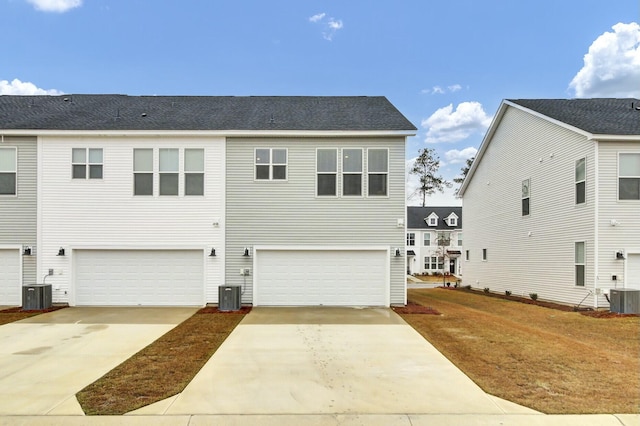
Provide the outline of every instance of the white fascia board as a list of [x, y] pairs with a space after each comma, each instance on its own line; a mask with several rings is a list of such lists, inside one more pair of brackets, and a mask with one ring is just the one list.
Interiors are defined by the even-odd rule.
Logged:
[[48, 130], [0, 129], [0, 132], [9, 135], [52, 136], [64, 136], [68, 137], [75, 136], [126, 136], [147, 137], [170, 136], [213, 137], [341, 137], [382, 136], [398, 136], [407, 137], [416, 135], [416, 131], [390, 131], [384, 130], [378, 131], [374, 130], [362, 131], [353, 130], [345, 131], [332, 130], [330, 131], [314, 131], [280, 130], [274, 131], [258, 130], [140, 130]]
[[587, 140], [592, 140], [600, 142], [640, 142], [640, 135], [607, 135], [593, 134]]

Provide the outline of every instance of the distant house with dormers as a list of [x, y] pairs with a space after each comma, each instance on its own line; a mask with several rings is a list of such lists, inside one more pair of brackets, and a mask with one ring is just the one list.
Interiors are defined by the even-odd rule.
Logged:
[[411, 275], [418, 275], [438, 273], [460, 275], [460, 256], [462, 252], [462, 207], [423, 207], [407, 206], [407, 235], [406, 242], [407, 264], [407, 273]]

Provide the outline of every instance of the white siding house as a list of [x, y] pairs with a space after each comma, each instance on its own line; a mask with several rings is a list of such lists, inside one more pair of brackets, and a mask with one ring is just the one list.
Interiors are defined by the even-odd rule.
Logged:
[[406, 240], [407, 262], [407, 273], [411, 275], [437, 274], [454, 275], [461, 275], [461, 264], [464, 252], [463, 243], [462, 218], [462, 207], [427, 207], [407, 206], [407, 231]]
[[633, 99], [577, 99], [573, 100], [504, 100], [485, 137], [475, 160], [460, 190], [465, 211], [465, 252], [469, 253], [462, 263], [465, 284], [498, 292], [511, 291], [514, 295], [527, 296], [536, 292], [540, 298], [580, 306], [601, 307], [609, 305], [605, 294], [612, 288], [640, 288], [640, 278], [637, 273], [640, 263], [640, 101]]
[[[34, 162], [30, 172], [19, 176], [27, 205], [15, 203], [0, 230], [0, 256], [0, 265], [16, 263], [23, 245], [35, 245], [38, 253], [10, 270], [12, 274], [0, 288], [0, 304], [19, 304], [18, 295], [4, 296], [3, 287], [19, 292], [24, 268], [29, 279], [47, 275], [46, 282], [52, 285], [53, 302], [84, 306], [199, 306], [217, 302], [220, 286], [242, 285], [242, 303], [258, 305], [386, 305], [406, 303], [405, 256], [396, 254], [404, 241], [404, 147], [406, 137], [415, 133], [415, 127], [384, 97], [208, 97], [95, 95], [66, 95], [62, 96], [0, 96], [0, 135], [14, 147], [19, 139], [30, 143], [20, 158]], [[3, 240], [4, 230], [18, 229], [19, 221], [32, 214], [26, 233]], [[335, 162], [326, 162], [328, 152], [336, 154]], [[329, 194], [332, 184], [337, 193]]]

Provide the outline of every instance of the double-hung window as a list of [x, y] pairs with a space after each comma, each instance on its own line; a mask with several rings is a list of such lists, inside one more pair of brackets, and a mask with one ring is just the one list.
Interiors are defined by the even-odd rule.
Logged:
[[585, 286], [585, 242], [575, 242], [575, 248], [574, 246], [575, 256], [575, 261], [574, 259], [575, 267], [575, 286]]
[[407, 233], [407, 240], [406, 242], [407, 246], [415, 246], [415, 233], [411, 232], [412, 233]]
[[362, 149], [342, 149], [342, 181], [343, 185], [342, 194], [344, 196], [362, 196]]
[[618, 184], [619, 192], [618, 200], [640, 200], [640, 153], [619, 153], [619, 180]]
[[171, 195], [175, 196], [179, 195], [179, 149], [169, 148], [161, 148], [159, 151], [159, 195], [163, 196], [167, 195]]
[[316, 166], [317, 178], [317, 196], [337, 196], [337, 149], [317, 149], [317, 162]]
[[530, 179], [522, 180], [522, 199], [521, 203], [522, 211], [522, 216], [528, 216], [530, 213]]
[[388, 149], [368, 149], [368, 160], [367, 164], [368, 176], [368, 196], [388, 196]]
[[134, 149], [134, 195], [153, 195], [153, 149]]
[[429, 232], [425, 232], [423, 235], [423, 246], [430, 246], [431, 244], [431, 233]]
[[580, 159], [575, 162], [575, 204], [584, 204], [586, 201], [586, 161], [585, 157]]
[[0, 148], [0, 195], [16, 195], [17, 191], [17, 148], [6, 148]]
[[204, 149], [184, 149], [184, 196], [199, 196], [204, 195]]
[[72, 179], [102, 179], [103, 175], [103, 150], [100, 148], [72, 148]]
[[287, 180], [287, 149], [283, 148], [257, 148], [255, 151], [255, 180]]
[[462, 232], [458, 232], [457, 235], [457, 246], [460, 247], [463, 245], [463, 236]]

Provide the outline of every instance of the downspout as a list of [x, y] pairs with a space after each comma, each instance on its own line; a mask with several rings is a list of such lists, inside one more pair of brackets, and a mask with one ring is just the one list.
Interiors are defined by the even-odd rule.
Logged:
[[599, 141], [595, 140], [594, 158], [594, 168], [595, 166], [594, 175], [594, 199], [595, 197], [594, 206], [594, 218], [595, 222], [594, 231], [594, 308], [598, 310], [598, 295], [599, 267]]

